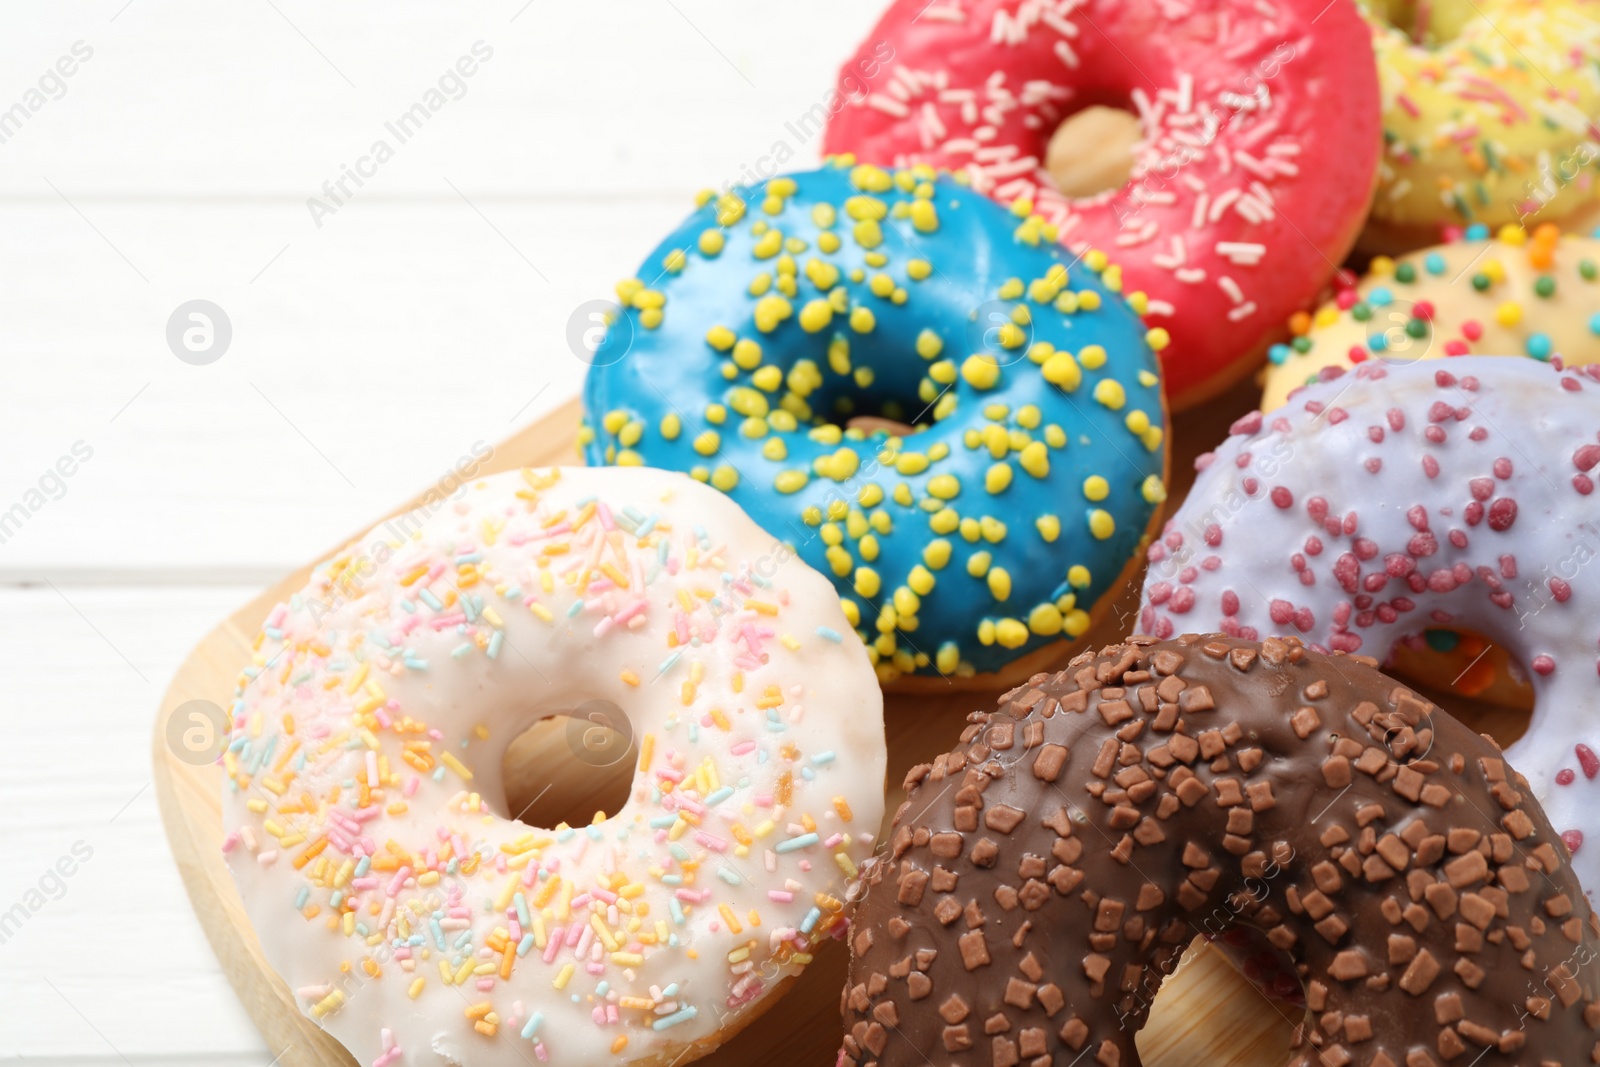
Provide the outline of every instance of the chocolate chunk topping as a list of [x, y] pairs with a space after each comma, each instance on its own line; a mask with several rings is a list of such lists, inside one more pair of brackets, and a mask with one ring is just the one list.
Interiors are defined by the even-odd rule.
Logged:
[[883, 1067], [1098, 1064], [1137, 1067], [1134, 1041], [1156, 989], [1192, 938], [1236, 924], [1254, 927], [1290, 957], [1304, 979], [1307, 1007], [1294, 1062], [1381, 1067], [1600, 1063], [1600, 928], [1533, 793], [1493, 746], [1357, 657], [1324, 656], [1287, 639], [1254, 643], [1209, 634], [1163, 642], [1142, 638], [1078, 657], [1061, 673], [1035, 676], [989, 711], [974, 713], [957, 749], [915, 772], [885, 855], [866, 867], [867, 893], [855, 916], [850, 984], [843, 999], [846, 1062]]

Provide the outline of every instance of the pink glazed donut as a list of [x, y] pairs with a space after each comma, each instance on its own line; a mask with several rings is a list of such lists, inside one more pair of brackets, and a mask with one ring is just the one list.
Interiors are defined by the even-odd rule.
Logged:
[[1317, 648], [1385, 657], [1400, 638], [1434, 625], [1468, 629], [1503, 647], [1530, 668], [1536, 703], [1527, 732], [1505, 754], [1522, 771], [1573, 856], [1574, 866], [1591, 899], [1600, 887], [1600, 842], [1584, 846], [1600, 796], [1600, 677], [1600, 500], [1594, 494], [1600, 471], [1600, 367], [1564, 369], [1531, 360], [1471, 356], [1399, 366], [1367, 363], [1338, 380], [1307, 386], [1276, 412], [1243, 417], [1220, 448], [1196, 461], [1201, 472], [1187, 500], [1151, 548], [1139, 628], [1158, 637], [1215, 629], [1246, 640], [1290, 634]]
[[[827, 128], [823, 150], [886, 166], [924, 162], [969, 175], [975, 188], [1044, 218], [1074, 252], [1100, 247], [1121, 265], [1130, 289], [1147, 291], [1151, 324], [1166, 328], [1174, 340], [1161, 356], [1172, 407], [1189, 407], [1226, 388], [1251, 368], [1291, 313], [1313, 299], [1353, 244], [1367, 214], [1381, 145], [1379, 90], [1369, 28], [1347, 0], [896, 0], [842, 72], [840, 109]], [[1127, 104], [1143, 126], [1130, 179], [1119, 188], [1083, 199], [1058, 193], [1045, 169], [1047, 144], [1063, 119], [1093, 104]], [[894, 56], [865, 94], [854, 72], [881, 61], [886, 44]]]

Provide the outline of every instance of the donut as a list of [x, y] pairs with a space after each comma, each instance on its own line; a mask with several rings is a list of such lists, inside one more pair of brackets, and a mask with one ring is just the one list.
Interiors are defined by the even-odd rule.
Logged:
[[1593, 74], [1600, 56], [1600, 3], [1595, 0], [1438, 0], [1423, 4], [1403, 4], [1396, 0], [1372, 0], [1363, 7], [1370, 22], [1382, 88], [1383, 148], [1378, 191], [1361, 245], [1373, 251], [1406, 251], [1437, 243], [1444, 226], [1567, 223], [1593, 210], [1600, 192], [1595, 163], [1600, 162], [1600, 80]]
[[1271, 346], [1261, 408], [1269, 412], [1283, 405], [1293, 390], [1311, 382], [1333, 378], [1370, 359], [1401, 363], [1474, 353], [1527, 355], [1544, 361], [1560, 357], [1568, 366], [1600, 361], [1600, 239], [1563, 235], [1553, 224], [1542, 224], [1531, 236], [1518, 226], [1506, 225], [1492, 238], [1481, 224], [1468, 228], [1465, 239], [1391, 259], [1377, 256], [1359, 283], [1341, 270], [1334, 297], [1311, 315], [1301, 312], [1290, 318], [1292, 341]]
[[1060, 673], [1039, 675], [1001, 697], [997, 711], [973, 713], [957, 747], [907, 775], [909, 798], [894, 817], [890, 852], [872, 866], [851, 934], [852, 960], [844, 997], [844, 1062], [891, 1067], [945, 1064], [1137, 1066], [1135, 1040], [1157, 989], [1196, 934], [1242, 926], [1260, 931], [1297, 966], [1308, 1009], [1293, 1041], [1295, 1066], [1440, 1067], [1441, 1063], [1575, 1065], [1600, 1059], [1600, 929], [1551, 827], [1522, 780], [1492, 744], [1358, 658], [1312, 652], [1291, 638], [1252, 642], [1218, 635], [1139, 639], [1078, 656]]
[[[884, 743], [880, 689], [830, 587], [721, 495], [673, 472], [550, 468], [493, 475], [380, 526], [316, 569], [306, 588], [268, 614], [235, 696], [223, 794], [226, 859], [264, 953], [305, 1013], [366, 1065], [669, 1064], [706, 1052], [762, 1012], [825, 940], [843, 935], [845, 890], [872, 849], [883, 810]], [[508, 811], [501, 765], [510, 743], [535, 720], [570, 714], [573, 758], [606, 746], [588, 733], [608, 724], [639, 740], [630, 793], [620, 811], [582, 826], [530, 827]]]
[[1024, 678], [1065, 639], [1080, 637], [1130, 577], [1165, 496], [1166, 426], [1156, 355], [1168, 334], [1141, 322], [1142, 294], [1121, 297], [1122, 272], [1098, 253], [1071, 263], [1041, 218], [1014, 214], [927, 166], [891, 171], [838, 158], [822, 168], [712, 195], [617, 289], [625, 304], [595, 351], [584, 394], [583, 452], [589, 464], [643, 464], [686, 472], [726, 492], [812, 566], [834, 578], [848, 620], [867, 643], [881, 681], [909, 687], [989, 684], [1003, 670]]
[[[895, 60], [867, 92], [846, 93], [825, 132], [824, 149], [883, 164], [928, 163], [969, 174], [974, 187], [1008, 203], [1020, 200], [1059, 228], [1062, 240], [1073, 250], [1104, 249], [1121, 264], [1130, 287], [1148, 292], [1151, 321], [1169, 329], [1174, 343], [1162, 353], [1166, 393], [1174, 409], [1187, 408], [1221, 391], [1253, 368], [1288, 316], [1312, 300], [1351, 247], [1367, 214], [1381, 146], [1377, 83], [1367, 28], [1349, 2], [1314, 0], [895, 0], [844, 72], [887, 42]], [[1136, 112], [1142, 129], [1127, 182], [1095, 195], [1067, 197], [1059, 192], [1047, 172], [1048, 144], [1061, 122], [1091, 105], [1118, 104]], [[1063, 152], [1095, 154], [1096, 134], [1077, 130]]]
[[1384, 657], [1403, 636], [1438, 626], [1480, 633], [1529, 668], [1536, 702], [1526, 734], [1506, 750], [1561, 833], [1585, 888], [1600, 889], [1600, 844], [1585, 846], [1600, 793], [1600, 737], [1587, 713], [1600, 695], [1600, 626], [1593, 606], [1600, 602], [1600, 530], [1592, 500], [1600, 457], [1600, 367], [1565, 371], [1530, 360], [1470, 355], [1450, 362], [1388, 367], [1368, 362], [1338, 381], [1308, 387], [1277, 413], [1244, 417], [1217, 451], [1201, 457], [1194, 489], [1152, 547], [1138, 626], [1160, 637], [1208, 627], [1246, 638], [1292, 633], [1315, 647]]

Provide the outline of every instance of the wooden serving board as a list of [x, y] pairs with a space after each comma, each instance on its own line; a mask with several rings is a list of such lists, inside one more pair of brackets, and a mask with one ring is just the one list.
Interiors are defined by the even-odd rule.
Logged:
[[[341, 1046], [298, 1012], [289, 990], [266, 963], [220, 852], [222, 769], [186, 763], [169, 743], [171, 717], [186, 701], [205, 700], [227, 708], [254, 635], [270, 608], [305, 585], [309, 563], [244, 605], [205, 636], [182, 665], [163, 698], [153, 737], [154, 780], [166, 832], [195, 911], [232, 985], [282, 1067], [350, 1067], [355, 1063]], [[1280, 1067], [1287, 1059], [1293, 1011], [1262, 998], [1219, 953], [1201, 943], [1162, 987], [1138, 1043], [1146, 1067]], [[847, 962], [845, 945], [830, 942], [759, 1026], [749, 1028], [700, 1062], [708, 1067], [765, 1064], [775, 1067], [825, 1067], [833, 1062], [842, 1033], [838, 1002]], [[529, 824], [549, 826], [563, 818], [585, 823], [596, 809], [614, 810], [626, 795], [629, 760], [621, 760], [610, 778], [562, 756], [568, 748], [556, 730], [535, 728], [516, 741], [507, 759], [508, 796], [513, 811], [549, 785], [548, 791], [522, 815]], [[888, 752], [889, 814], [904, 797], [898, 786], [908, 768], [949, 749], [969, 711], [991, 704], [998, 693], [972, 690], [886, 697]], [[1230, 422], [1253, 407], [1260, 391], [1248, 380], [1221, 397], [1175, 419], [1170, 514], [1192, 483], [1194, 456], [1223, 440]], [[483, 471], [578, 462], [573, 442], [581, 408], [575, 399], [501, 444]], [[1103, 624], [1074, 646], [1074, 650], [1117, 640], [1134, 622], [1140, 582], [1133, 582]]]

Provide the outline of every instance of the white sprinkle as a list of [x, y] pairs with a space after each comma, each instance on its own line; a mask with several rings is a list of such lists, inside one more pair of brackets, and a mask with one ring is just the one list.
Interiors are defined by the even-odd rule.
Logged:
[[1265, 244], [1255, 243], [1218, 241], [1214, 247], [1215, 253], [1239, 265], [1252, 266], [1259, 262], [1266, 249]]
[[1164, 269], [1172, 270], [1183, 265], [1186, 261], [1186, 244], [1180, 236], [1174, 236], [1171, 240], [1172, 255], [1158, 254], [1152, 255], [1151, 260], [1155, 265]]
[[1211, 204], [1208, 217], [1210, 222], [1214, 223], [1220, 220], [1223, 215], [1240, 195], [1240, 190], [1234, 188], [1226, 191], [1215, 198]]

